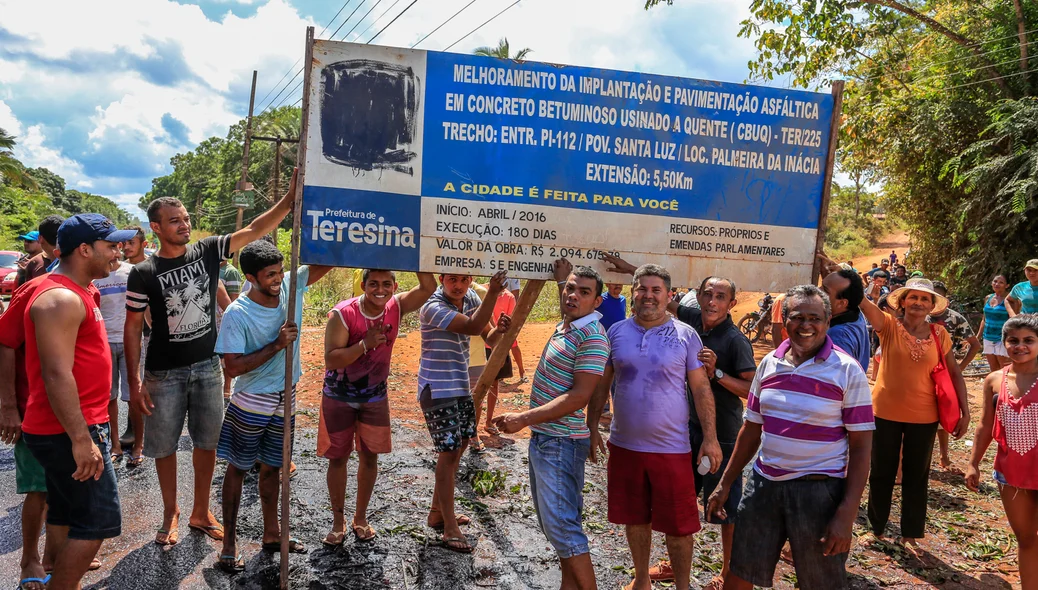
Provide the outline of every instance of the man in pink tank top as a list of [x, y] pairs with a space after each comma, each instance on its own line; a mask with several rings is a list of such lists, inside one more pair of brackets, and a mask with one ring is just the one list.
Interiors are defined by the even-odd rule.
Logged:
[[342, 545], [345, 537], [344, 509], [348, 459], [356, 443], [359, 461], [356, 510], [350, 527], [357, 541], [371, 541], [376, 531], [367, 523], [366, 512], [376, 479], [378, 455], [391, 452], [390, 414], [387, 386], [392, 352], [402, 317], [421, 308], [438, 287], [431, 273], [418, 273], [419, 284], [408, 292], [398, 295], [395, 272], [368, 268], [362, 275], [363, 295], [339, 303], [329, 312], [325, 336], [325, 355], [326, 371], [319, 424], [318, 455], [330, 459], [327, 480], [333, 515], [333, 526], [323, 543], [330, 546]]

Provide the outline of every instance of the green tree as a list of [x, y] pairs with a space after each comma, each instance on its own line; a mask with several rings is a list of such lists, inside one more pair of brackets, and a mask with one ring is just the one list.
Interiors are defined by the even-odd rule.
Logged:
[[476, 55], [478, 55], [518, 61], [523, 61], [528, 54], [532, 52], [532, 49], [528, 48], [521, 49], [514, 54], [510, 53], [510, 46], [507, 38], [502, 38], [496, 47], [485, 46], [477, 48], [472, 52]]
[[[1038, 5], [1017, 0], [981, 4], [963, 0], [751, 0], [751, 16], [743, 22], [739, 34], [754, 41], [758, 54], [748, 65], [752, 80], [783, 80], [805, 89], [821, 88], [836, 79], [847, 79], [837, 167], [855, 181], [858, 202], [871, 183], [883, 185], [881, 204], [887, 212], [904, 219], [913, 241], [913, 259], [930, 275], [951, 281], [954, 287], [967, 293], [982, 290], [995, 270], [1017, 277], [1026, 253], [1038, 250], [1033, 187], [1028, 181], [1035, 176], [1034, 157], [1037, 109], [1032, 108], [1038, 68], [1027, 49], [1038, 23]], [[859, 201], [859, 215], [866, 209]], [[647, 7], [661, 3], [649, 0]]]
[[25, 186], [34, 187], [33, 179], [26, 172], [24, 166], [15, 158], [13, 153], [16, 142], [16, 138], [0, 127], [0, 182], [17, 186]]

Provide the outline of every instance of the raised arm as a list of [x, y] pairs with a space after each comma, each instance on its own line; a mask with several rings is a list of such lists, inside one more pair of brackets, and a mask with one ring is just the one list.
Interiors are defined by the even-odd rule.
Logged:
[[507, 277], [506, 271], [502, 270], [493, 275], [489, 284], [487, 296], [473, 314], [469, 316], [460, 313], [456, 315], [447, 327], [447, 331], [472, 336], [479, 336], [485, 332], [494, 309], [498, 295], [504, 288], [504, 282]]
[[416, 274], [419, 284], [407, 292], [399, 296], [399, 303], [402, 316], [420, 309], [423, 304], [427, 301], [435, 291], [437, 287], [436, 280], [432, 273], [424, 272], [420, 272]]
[[330, 266], [316, 265], [309, 265], [309, 272], [307, 286], [313, 285], [317, 282], [335, 267]]
[[272, 208], [263, 213], [255, 219], [246, 227], [233, 233], [230, 238], [230, 251], [236, 252], [246, 245], [273, 231], [292, 209], [294, 202], [298, 172], [298, 167], [293, 172], [290, 184], [286, 193]]

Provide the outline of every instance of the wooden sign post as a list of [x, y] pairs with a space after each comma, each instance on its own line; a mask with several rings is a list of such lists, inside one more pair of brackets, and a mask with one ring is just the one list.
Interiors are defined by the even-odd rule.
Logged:
[[481, 375], [474, 387], [472, 393], [474, 404], [477, 408], [480, 407], [487, 392], [504, 363], [517, 336], [537, 300], [546, 280], [529, 280], [521, 292], [511, 319], [511, 325], [494, 347]]
[[[832, 85], [832, 95], [834, 100], [830, 130], [829, 142], [824, 174], [822, 201], [820, 207], [815, 249], [816, 254], [823, 251], [824, 247], [828, 210], [831, 196], [833, 175], [842, 116], [842, 104], [845, 81], [839, 80]], [[816, 284], [823, 271], [821, 263], [816, 256], [813, 262], [811, 283]]]
[[[285, 589], [289, 588], [289, 577], [290, 503], [290, 479], [289, 474], [292, 457], [293, 423], [295, 408], [293, 391], [294, 381], [295, 345], [286, 348], [285, 362], [284, 427], [281, 478], [282, 485], [281, 510], [280, 587]], [[294, 319], [297, 305], [302, 305], [302, 301], [298, 301], [296, 284], [299, 261], [299, 246], [303, 189], [305, 182], [305, 165], [299, 171], [295, 189], [293, 208], [293, 225], [291, 237], [292, 246], [290, 264], [291, 279], [288, 303], [287, 318]], [[304, 162], [307, 143], [311, 67], [304, 67], [302, 110], [302, 123], [297, 162]], [[314, 27], [308, 27], [306, 31], [305, 58], [304, 64], [311, 64], [314, 35]]]

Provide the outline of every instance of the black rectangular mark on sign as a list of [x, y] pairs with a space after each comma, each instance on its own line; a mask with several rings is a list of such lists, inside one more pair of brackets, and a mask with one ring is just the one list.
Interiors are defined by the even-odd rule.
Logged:
[[372, 60], [349, 60], [330, 64], [322, 69], [321, 127], [323, 155], [331, 162], [361, 170], [390, 169], [413, 176], [413, 167], [409, 164], [417, 155], [409, 149], [414, 140], [418, 107], [419, 81], [411, 68]]

